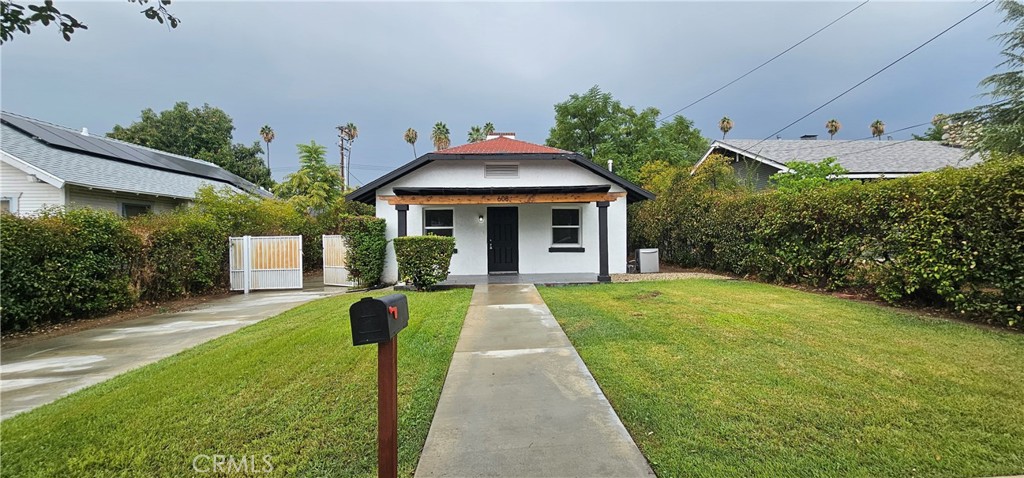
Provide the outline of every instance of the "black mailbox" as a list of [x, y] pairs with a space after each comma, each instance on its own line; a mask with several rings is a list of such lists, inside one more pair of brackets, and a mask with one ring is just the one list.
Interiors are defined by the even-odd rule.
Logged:
[[401, 294], [393, 294], [375, 299], [367, 297], [351, 305], [350, 310], [350, 316], [353, 344], [358, 345], [387, 342], [408, 325], [409, 314], [406, 296]]

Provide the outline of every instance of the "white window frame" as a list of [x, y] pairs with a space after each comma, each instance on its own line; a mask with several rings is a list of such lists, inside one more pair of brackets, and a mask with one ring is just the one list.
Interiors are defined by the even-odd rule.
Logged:
[[[428, 232], [435, 230], [451, 230], [451, 237], [455, 238], [455, 219], [454, 208], [424, 208], [422, 218], [422, 235], [428, 235]], [[449, 227], [427, 226], [427, 221], [426, 216], [429, 211], [452, 211], [452, 225]]]
[[119, 212], [122, 217], [127, 218], [129, 217], [126, 215], [125, 206], [137, 206], [148, 207], [148, 213], [153, 213], [154, 209], [154, 203], [150, 202], [142, 201], [119, 201]]
[[[551, 248], [567, 247], [582, 247], [583, 241], [583, 218], [582, 207], [575, 206], [573, 207], [551, 207], [551, 222], [549, 225], [552, 231], [551, 242], [552, 243]], [[554, 210], [573, 210], [577, 212], [579, 224], [574, 226], [558, 225], [554, 224]], [[555, 228], [562, 229], [578, 229], [577, 242], [575, 243], [554, 243], [553, 233]]]
[[4, 196], [0, 198], [0, 199], [5, 200], [9, 202], [9, 214], [18, 214], [18, 206], [19, 206], [17, 197], [8, 196]]

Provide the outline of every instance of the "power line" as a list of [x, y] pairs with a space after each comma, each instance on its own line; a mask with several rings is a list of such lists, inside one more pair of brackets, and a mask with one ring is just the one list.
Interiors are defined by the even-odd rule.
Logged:
[[[829, 140], [821, 140], [816, 143], [822, 143], [812, 146], [804, 146], [782, 149], [774, 149], [771, 151], [778, 153], [800, 150], [805, 150], [832, 147], [849, 143], [874, 139], [876, 136], [869, 136], [855, 139], [835, 141]], [[918, 128], [931, 124], [930, 121], [913, 125], [890, 131], [888, 133], [895, 133]], [[764, 142], [763, 140], [751, 146], [756, 146]], [[728, 140], [722, 140], [727, 143], [728, 143]]]
[[996, 0], [990, 0], [982, 6], [921, 44], [874, 73], [849, 88], [843, 92], [777, 131], [771, 134], [754, 145], [755, 146], [770, 139], [832, 103], [896, 64], [962, 23], [992, 4]]
[[765, 66], [807, 41], [868, 3], [871, 0], [866, 0], [845, 13], [798, 42], [792, 45], [781, 52], [735, 79], [707, 94], [695, 101], [669, 114], [662, 117], [658, 121], [664, 123], [669, 118], [697, 104], [721, 91]]

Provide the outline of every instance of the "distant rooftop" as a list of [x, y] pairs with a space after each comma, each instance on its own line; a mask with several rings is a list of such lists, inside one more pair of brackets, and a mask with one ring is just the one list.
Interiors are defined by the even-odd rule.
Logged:
[[838, 163], [853, 174], [908, 174], [932, 171], [946, 167], [966, 167], [980, 162], [977, 156], [971, 156], [963, 149], [943, 145], [938, 142], [910, 140], [854, 140], [850, 141], [830, 140], [775, 140], [727, 139], [714, 141], [712, 146], [740, 153], [751, 158], [758, 157], [764, 162], [782, 168], [786, 162], [795, 161], [815, 163], [830, 157], [835, 157]]

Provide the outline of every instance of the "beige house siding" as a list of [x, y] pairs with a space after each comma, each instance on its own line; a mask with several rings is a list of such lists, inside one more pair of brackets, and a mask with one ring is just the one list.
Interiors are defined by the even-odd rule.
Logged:
[[153, 196], [140, 194], [117, 193], [105, 190], [91, 189], [71, 185], [67, 185], [69, 207], [89, 207], [108, 210], [121, 214], [123, 204], [130, 204], [151, 205], [153, 214], [170, 211], [180, 205], [189, 204], [189, 200]]
[[12, 203], [16, 203], [17, 213], [22, 214], [32, 214], [46, 206], [60, 206], [64, 204], [64, 191], [47, 183], [30, 178], [29, 174], [9, 164], [4, 160], [0, 164], [0, 196], [12, 199]]

